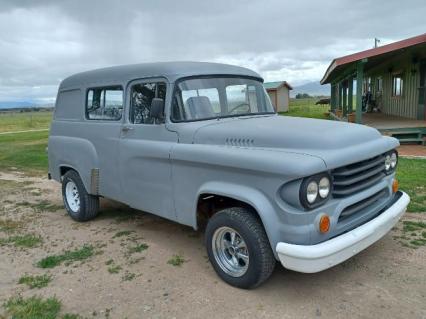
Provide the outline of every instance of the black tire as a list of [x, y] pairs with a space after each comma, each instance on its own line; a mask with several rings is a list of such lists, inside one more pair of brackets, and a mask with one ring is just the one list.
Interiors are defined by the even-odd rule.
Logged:
[[[212, 216], [207, 225], [205, 236], [205, 242], [209, 259], [213, 266], [216, 272], [224, 281], [233, 286], [246, 289], [253, 288], [267, 280], [272, 273], [274, 269], [276, 261], [263, 226], [258, 216], [249, 209], [237, 207], [228, 208], [218, 212]], [[231, 276], [224, 271], [218, 263], [213, 252], [213, 245], [215, 231], [224, 227], [229, 227], [237, 231], [244, 241], [247, 247], [249, 259], [248, 266], [244, 274], [238, 277]]]
[[[62, 191], [63, 201], [66, 209], [71, 218], [77, 221], [82, 222], [90, 220], [96, 217], [98, 213], [99, 209], [99, 197], [89, 194], [88, 194], [82, 181], [78, 173], [74, 170], [70, 170], [63, 176], [62, 185]], [[68, 203], [66, 196], [66, 187], [69, 182], [73, 182], [78, 190], [79, 198], [79, 208], [76, 210], [71, 209]]]

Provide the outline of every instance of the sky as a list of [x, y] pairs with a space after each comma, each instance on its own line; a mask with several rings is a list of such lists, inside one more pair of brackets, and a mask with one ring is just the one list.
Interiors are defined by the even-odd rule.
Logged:
[[164, 1], [132, 0], [95, 0], [91, 1], [67, 0], [0, 0], [0, 101], [15, 101], [28, 100], [40, 103], [53, 103], [60, 80], [68, 76], [81, 71], [116, 65], [146, 62], [191, 60], [228, 63], [251, 68], [258, 72], [268, 81], [285, 80], [295, 86], [314, 81], [319, 81], [333, 58], [373, 47], [375, 37], [379, 38], [381, 45], [426, 32], [425, 24], [426, 0], [414, 0], [398, 1], [332, 0], [312, 1], [224, 0], [207, 1], [195, 0]]

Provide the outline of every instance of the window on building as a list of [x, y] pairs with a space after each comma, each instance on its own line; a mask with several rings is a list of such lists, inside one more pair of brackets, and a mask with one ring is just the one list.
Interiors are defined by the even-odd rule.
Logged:
[[376, 80], [376, 91], [377, 93], [381, 93], [383, 89], [383, 82], [382, 77], [378, 77]]
[[123, 110], [123, 91], [121, 87], [117, 86], [118, 87], [97, 88], [89, 89], [87, 94], [86, 109], [87, 118], [93, 120], [109, 120], [116, 121], [121, 119]]
[[155, 82], [153, 83], [141, 83], [133, 85], [131, 89], [131, 99], [130, 120], [132, 123], [139, 124], [155, 124], [164, 123], [164, 116], [160, 119], [156, 119], [151, 116], [151, 103], [154, 98], [161, 98], [164, 102], [166, 95], [166, 84], [162, 82]]
[[402, 96], [403, 90], [403, 78], [402, 74], [396, 74], [392, 76], [392, 95], [395, 96]]

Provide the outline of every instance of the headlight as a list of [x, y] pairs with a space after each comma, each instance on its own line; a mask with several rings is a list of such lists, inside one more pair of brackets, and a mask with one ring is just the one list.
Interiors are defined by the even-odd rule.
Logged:
[[320, 197], [324, 199], [327, 198], [330, 192], [330, 181], [328, 177], [325, 176], [321, 178], [319, 184], [319, 193]]
[[309, 203], [312, 204], [314, 203], [317, 197], [318, 193], [318, 185], [316, 181], [310, 181], [307, 187], [306, 198]]
[[385, 170], [388, 171], [390, 170], [391, 166], [391, 157], [388, 153], [385, 158]]
[[397, 151], [394, 150], [385, 154], [385, 160], [384, 164], [385, 172], [386, 174], [390, 174], [395, 171], [397, 164], [398, 160], [398, 156]]
[[397, 165], [398, 157], [396, 153], [397, 152], [393, 152], [390, 158], [390, 164], [392, 169], [394, 169], [396, 166]]
[[331, 184], [329, 176], [327, 173], [324, 173], [304, 178], [300, 186], [299, 196], [299, 200], [303, 207], [307, 209], [311, 209], [317, 207], [325, 202], [329, 198], [331, 191]]

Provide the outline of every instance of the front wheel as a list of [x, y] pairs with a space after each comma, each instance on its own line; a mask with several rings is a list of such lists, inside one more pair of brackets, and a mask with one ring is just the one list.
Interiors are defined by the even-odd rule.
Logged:
[[79, 221], [87, 221], [97, 216], [99, 208], [99, 197], [88, 194], [81, 179], [79, 175], [76, 171], [70, 170], [63, 176], [62, 185], [62, 192], [64, 204], [66, 209], [68, 213], [74, 220]]
[[251, 211], [247, 209], [238, 207], [224, 209], [213, 215], [207, 225], [205, 238], [208, 256], [216, 272], [224, 281], [233, 286], [246, 289], [255, 287], [267, 280], [272, 273], [276, 262], [266, 234], [262, 224], [258, 217]]

